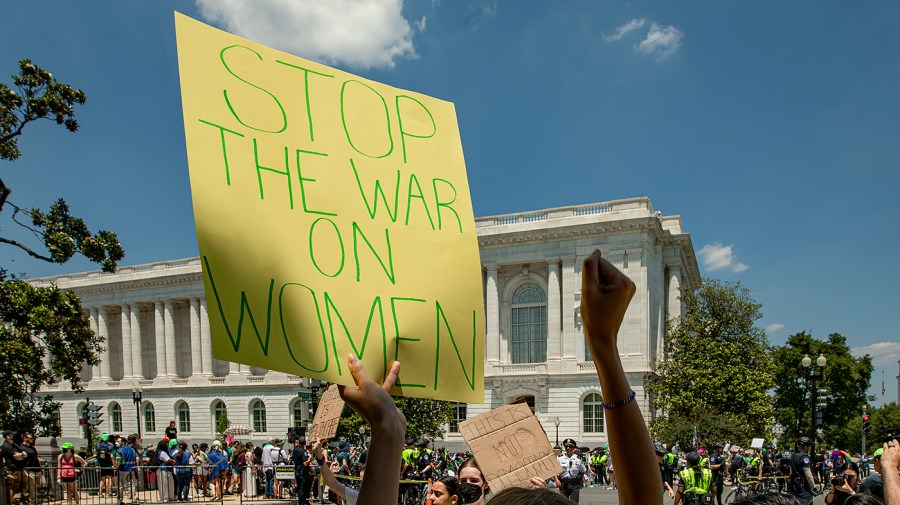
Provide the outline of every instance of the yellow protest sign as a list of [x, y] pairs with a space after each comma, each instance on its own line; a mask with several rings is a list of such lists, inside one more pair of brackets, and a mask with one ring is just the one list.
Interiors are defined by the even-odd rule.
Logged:
[[385, 85], [254, 43], [176, 13], [176, 29], [189, 173], [214, 354], [218, 358], [348, 385], [353, 383], [345, 360], [353, 352], [379, 381], [393, 360], [403, 363], [395, 394], [483, 403], [483, 307], [480, 260], [456, 114], [452, 103]]

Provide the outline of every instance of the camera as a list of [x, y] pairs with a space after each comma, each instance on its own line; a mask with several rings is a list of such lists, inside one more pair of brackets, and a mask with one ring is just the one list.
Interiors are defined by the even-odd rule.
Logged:
[[900, 429], [896, 428], [890, 428], [886, 427], [882, 428], [883, 442], [885, 443], [896, 440], [900, 442]]
[[831, 481], [832, 486], [837, 487], [838, 487], [842, 486], [846, 484], [846, 477], [843, 475], [837, 475], [832, 478]]

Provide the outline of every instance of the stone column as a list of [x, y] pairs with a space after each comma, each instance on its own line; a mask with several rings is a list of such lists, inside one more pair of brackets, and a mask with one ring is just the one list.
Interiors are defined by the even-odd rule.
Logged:
[[126, 304], [121, 304], [121, 332], [123, 372], [123, 379], [129, 379], [133, 378], [132, 358], [131, 325], [131, 311], [130, 306]]
[[213, 366], [211, 340], [206, 300], [205, 298], [201, 298], [199, 303], [200, 313], [200, 323], [201, 361], [202, 374], [208, 376], [213, 376]]
[[668, 281], [667, 304], [667, 316], [670, 320], [681, 316], [681, 303], [680, 299], [681, 277], [681, 268], [678, 266], [670, 266], [668, 268]]
[[[93, 306], [90, 310], [90, 320], [91, 330], [97, 335], [99, 335], [98, 322], [98, 309]], [[92, 366], [92, 380], [99, 380], [101, 376], [101, 368], [99, 364]], [[102, 344], [102, 345], [106, 346], [106, 343]]]
[[165, 331], [164, 305], [161, 300], [154, 303], [155, 331], [156, 355], [156, 378], [158, 378], [166, 376], [167, 362]]
[[559, 267], [557, 260], [553, 259], [548, 262], [547, 311], [547, 360], [559, 360], [561, 356], [560, 333], [560, 294]]
[[238, 375], [240, 372], [240, 366], [238, 363], [234, 362], [229, 362], [229, 375]]
[[500, 359], [500, 327], [499, 320], [500, 312], [498, 288], [498, 268], [495, 264], [487, 266], [486, 291], [486, 334], [485, 338], [486, 348], [486, 361], [493, 363], [499, 363]]
[[138, 379], [145, 379], [145, 374], [144, 376], [141, 323], [141, 310], [139, 304], [131, 304], [131, 321], [130, 325], [131, 331], [132, 350], [133, 376]]
[[97, 309], [98, 318], [97, 322], [98, 326], [98, 334], [104, 341], [104, 350], [101, 354], [100, 373], [100, 378], [103, 380], [111, 380], [111, 358], [109, 336], [107, 320], [107, 313], [105, 307], [101, 307]]
[[174, 304], [172, 299], [167, 299], [163, 301], [164, 307], [165, 340], [167, 349], [166, 372], [166, 376], [171, 377], [177, 377], [177, 357], [175, 337], [174, 312]]
[[576, 358], [578, 350], [575, 326], [575, 310], [574, 303], [580, 280], [576, 269], [577, 261], [577, 257], [563, 257], [562, 262], [562, 330], [563, 354], [564, 358]]
[[201, 341], [200, 332], [199, 307], [200, 303], [198, 298], [190, 298], [190, 327], [191, 349], [191, 375], [197, 375], [201, 374], [202, 370]]

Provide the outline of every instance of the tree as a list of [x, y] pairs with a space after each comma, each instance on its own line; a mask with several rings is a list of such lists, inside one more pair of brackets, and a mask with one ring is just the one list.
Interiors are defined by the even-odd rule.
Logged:
[[767, 435], [772, 417], [772, 402], [767, 393], [774, 383], [774, 370], [769, 354], [769, 345], [764, 331], [754, 324], [761, 316], [761, 305], [753, 300], [748, 289], [737, 283], [723, 283], [706, 278], [697, 290], [683, 289], [681, 295], [683, 315], [669, 322], [666, 334], [665, 354], [652, 365], [653, 377], [647, 382], [653, 407], [661, 413], [650, 423], [651, 432], [657, 439], [690, 447], [695, 425], [699, 439], [707, 441], [728, 441], [741, 444], [749, 443], [751, 438]]
[[[0, 369], [0, 403], [10, 407], [0, 410], [0, 426], [10, 429], [34, 431], [41, 436], [55, 436], [59, 434], [58, 405], [50, 396], [40, 392], [41, 388], [59, 379], [67, 381], [75, 392], [83, 391], [80, 376], [83, 366], [99, 365], [99, 353], [102, 349], [102, 339], [93, 333], [77, 297], [54, 287], [35, 287], [0, 268], [0, 318], [5, 324], [0, 327], [0, 353], [5, 364]], [[100, 265], [105, 272], [113, 272], [125, 253], [115, 233], [102, 230], [93, 235], [83, 220], [72, 215], [64, 199], [57, 199], [47, 211], [19, 206], [9, 199], [12, 190], [0, 178], [0, 213], [11, 208], [11, 220], [34, 235], [44, 250], [37, 249], [10, 237], [0, 236], [0, 242], [19, 248], [35, 259], [62, 264], [79, 254]], [[74, 106], [86, 103], [85, 93], [58, 81], [47, 71], [26, 60], [20, 60], [18, 74], [11, 77], [14, 88], [0, 82], [0, 159], [11, 162], [21, 157], [18, 141], [26, 126], [42, 119], [54, 121], [74, 133], [79, 125], [74, 116]]]
[[226, 409], [218, 419], [216, 426], [216, 439], [220, 440], [224, 440], [226, 436], [225, 432], [231, 425], [231, 424], [228, 418], [227, 410]]
[[[444, 432], [443, 426], [450, 422], [453, 411], [452, 402], [408, 397], [393, 397], [398, 408], [407, 418], [407, 437], [416, 440], [426, 437], [432, 440], [443, 437]], [[356, 440], [359, 436], [359, 427], [368, 425], [351, 407], [345, 405], [339, 425], [337, 436], [346, 438], [348, 440]]]
[[[866, 436], [866, 443], [865, 450], [870, 454], [876, 449], [883, 446], [885, 429], [889, 429], [895, 432], [900, 425], [900, 405], [894, 402], [876, 408], [869, 407], [867, 412], [870, 417], [870, 431]], [[855, 453], [862, 449], [862, 413], [847, 419], [835, 426], [831, 433], [836, 447]]]
[[[812, 359], [816, 374], [823, 374], [822, 378], [816, 381], [816, 389], [825, 389], [829, 397], [823, 412], [825, 442], [849, 449], [852, 441], [841, 434], [843, 425], [861, 417], [862, 408], [866, 403], [866, 392], [869, 388], [872, 369], [871, 359], [868, 355], [858, 358], [852, 356], [845, 337], [836, 333], [830, 334], [827, 341], [816, 340], [806, 331], [789, 336], [785, 345], [774, 349], [773, 356], [777, 378], [774, 391], [776, 420], [783, 430], [784, 440], [794, 440], [800, 436], [810, 436], [811, 418], [811, 405], [804, 375], [810, 371], [800, 364], [806, 354]], [[827, 365], [820, 371], [815, 362], [820, 353], [826, 357]], [[856, 446], [860, 445], [857, 437]]]

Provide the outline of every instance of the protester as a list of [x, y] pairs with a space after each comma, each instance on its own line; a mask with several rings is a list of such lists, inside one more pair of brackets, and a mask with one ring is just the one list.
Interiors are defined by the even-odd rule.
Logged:
[[74, 501], [75, 504], [80, 503], [77, 480], [80, 472], [79, 468], [86, 466], [86, 461], [74, 453], [74, 446], [70, 443], [63, 443], [61, 447], [63, 452], [57, 457], [57, 483], [64, 485], [67, 501], [70, 505]]
[[[329, 460], [324, 450], [324, 443], [317, 439], [313, 447], [313, 455], [321, 468], [321, 474], [325, 485], [330, 489], [347, 505], [357, 505], [360, 492], [338, 480], [331, 468], [330, 464], [335, 462]], [[360, 471], [360, 479], [361, 483], [364, 481], [365, 471], [364, 469]]]
[[127, 444], [123, 443], [123, 438], [118, 440], [118, 446], [115, 453], [115, 466], [117, 470], [118, 476], [117, 490], [120, 504], [124, 502], [125, 492], [128, 489], [130, 498], [134, 504], [137, 502], [136, 489], [134, 475], [137, 465], [137, 451], [135, 447], [137, 444], [137, 440], [136, 436], [132, 435], [127, 438]]
[[2, 455], [5, 467], [7, 484], [7, 500], [8, 502], [18, 499], [18, 495], [20, 495], [24, 488], [24, 481], [23, 472], [25, 465], [25, 461], [27, 454], [15, 440], [16, 432], [7, 430], [3, 432], [4, 437], [4, 441], [2, 445]]
[[115, 448], [107, 433], [100, 434], [100, 441], [95, 445], [96, 463], [99, 468], [100, 478], [98, 493], [99, 497], [110, 496], [114, 496], [114, 480], [116, 475], [116, 471], [114, 467], [114, 456]]
[[[489, 486], [482, 472], [473, 458], [469, 458], [458, 468], [458, 479], [461, 484], [468, 484], [473, 485], [481, 489], [481, 494], [477, 499], [471, 502], [474, 505], [484, 505], [487, 500], [487, 495], [490, 491]], [[543, 481], [539, 480], [537, 487], [542, 487]]]
[[26, 458], [23, 460], [25, 471], [22, 475], [25, 480], [24, 487], [27, 492], [27, 497], [24, 501], [29, 502], [33, 505], [38, 504], [38, 490], [44, 486], [42, 468], [41, 462], [34, 444], [35, 439], [33, 433], [29, 432], [25, 432], [22, 437], [21, 449], [26, 453]]
[[176, 422], [175, 420], [171, 420], [169, 424], [165, 429], [165, 438], [168, 438], [170, 440], [177, 439], [177, 435]]

